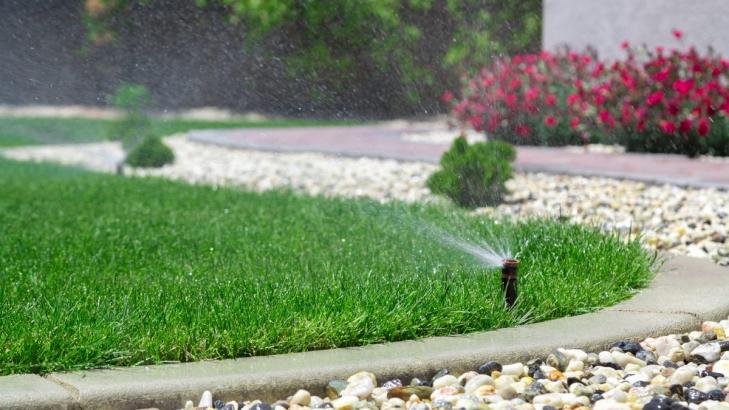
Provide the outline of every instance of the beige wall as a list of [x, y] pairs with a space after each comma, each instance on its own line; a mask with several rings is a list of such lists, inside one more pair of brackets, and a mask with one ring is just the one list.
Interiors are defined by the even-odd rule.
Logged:
[[[588, 45], [594, 46], [602, 58], [613, 58], [623, 56], [619, 44], [624, 40], [629, 40], [632, 45], [646, 44], [652, 47], [660, 45], [667, 47], [687, 47], [694, 44], [700, 50], [704, 50], [710, 45], [723, 56], [729, 57], [729, 0], [544, 0], [543, 46], [547, 51], [565, 43], [575, 49], [582, 50]], [[675, 40], [670, 31], [675, 28], [682, 30], [685, 34], [682, 44]]]

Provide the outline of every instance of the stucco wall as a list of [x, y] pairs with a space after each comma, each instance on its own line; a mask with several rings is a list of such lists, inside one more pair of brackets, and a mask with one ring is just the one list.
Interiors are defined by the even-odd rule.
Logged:
[[[723, 55], [729, 57], [729, 0], [544, 0], [543, 46], [547, 51], [561, 45], [568, 45], [575, 49], [582, 50], [589, 45], [597, 49], [600, 56], [604, 58], [623, 57], [620, 47], [621, 41], [628, 40], [634, 45], [646, 44], [652, 48], [659, 45], [667, 47], [687, 47], [693, 44], [702, 51], [709, 45]], [[670, 31], [675, 28], [684, 32], [684, 39], [680, 42], [674, 39]]]

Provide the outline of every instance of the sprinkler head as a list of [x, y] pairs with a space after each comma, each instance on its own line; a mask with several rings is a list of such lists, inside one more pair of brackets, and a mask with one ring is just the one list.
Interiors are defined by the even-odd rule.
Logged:
[[517, 295], [518, 269], [519, 261], [515, 259], [505, 259], [502, 263], [502, 289], [504, 293], [505, 303], [510, 310], [516, 301]]

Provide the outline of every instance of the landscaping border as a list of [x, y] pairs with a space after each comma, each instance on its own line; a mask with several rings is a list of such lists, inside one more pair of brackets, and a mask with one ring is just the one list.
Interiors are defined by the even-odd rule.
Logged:
[[709, 260], [678, 256], [671, 256], [648, 287], [630, 299], [597, 312], [511, 328], [450, 337], [434, 337], [418, 340], [290, 354], [215, 361], [56, 373], [43, 377], [35, 375], [15, 375], [0, 377], [0, 407], [7, 409], [37, 408], [42, 409], [110, 408], [118, 409], [159, 408], [181, 408], [185, 400], [199, 398], [204, 390], [211, 390], [215, 398], [223, 400], [261, 399], [270, 401], [286, 398], [300, 388], [308, 389], [313, 394], [322, 394], [327, 383], [334, 379], [343, 379], [360, 370], [372, 371], [382, 381], [397, 377], [407, 382], [410, 377], [431, 375], [440, 368], [447, 368], [452, 372], [471, 370], [490, 359], [505, 363], [545, 356], [558, 347], [579, 348], [590, 351], [602, 350], [618, 340], [637, 340], [647, 337], [696, 330], [704, 320], [719, 320], [729, 316], [729, 299], [726, 288], [729, 277], [729, 268], [716, 265]]

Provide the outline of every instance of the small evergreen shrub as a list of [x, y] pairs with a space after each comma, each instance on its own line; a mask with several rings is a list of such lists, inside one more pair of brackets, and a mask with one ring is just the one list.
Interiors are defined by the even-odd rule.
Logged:
[[433, 193], [447, 196], [460, 206], [471, 208], [494, 205], [500, 203], [506, 191], [505, 183], [512, 175], [511, 163], [516, 155], [514, 148], [507, 143], [495, 140], [476, 143], [469, 145], [463, 135], [454, 141], [451, 147], [441, 158], [441, 169], [432, 174], [427, 182], [427, 186]]
[[126, 158], [126, 163], [133, 167], [160, 167], [174, 161], [174, 154], [172, 150], [162, 142], [159, 137], [148, 135], [137, 145], [129, 152]]

